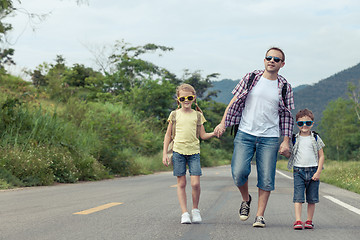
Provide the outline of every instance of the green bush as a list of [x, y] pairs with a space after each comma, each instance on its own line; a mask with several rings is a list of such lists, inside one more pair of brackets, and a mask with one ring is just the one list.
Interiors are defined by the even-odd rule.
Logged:
[[[84, 129], [88, 129], [96, 133], [101, 143], [97, 151], [94, 155], [103, 164], [115, 174], [119, 174], [122, 176], [126, 176], [136, 174], [137, 168], [133, 160], [134, 153], [137, 153], [148, 156], [159, 152], [162, 148], [162, 133], [151, 130], [151, 123], [146, 124], [146, 121], [142, 121], [138, 120], [132, 111], [123, 107], [122, 104], [98, 103], [87, 103], [87, 110], [84, 115], [81, 115], [82, 120], [76, 119], [72, 120], [76, 122], [81, 122], [80, 128]], [[83, 105], [84, 103], [77, 103]]]
[[20, 149], [15, 147], [13, 148], [1, 149], [1, 154], [2, 158], [0, 162], [1, 166], [9, 171], [13, 175], [22, 181], [25, 187], [26, 186], [49, 185], [53, 183], [54, 179], [53, 173], [50, 167], [50, 161], [42, 156], [43, 151], [35, 149], [30, 149], [23, 151]]
[[0, 168], [0, 189], [6, 189], [16, 187], [20, 187], [24, 186], [21, 180], [20, 180], [7, 170], [5, 168], [1, 167]]
[[215, 147], [213, 146], [217, 144], [212, 143], [214, 142], [216, 143], [218, 139], [211, 139], [212, 142], [207, 142], [203, 141], [201, 144], [201, 166], [204, 167], [220, 166], [221, 165], [230, 164], [232, 156], [232, 152], [230, 152], [220, 148]]

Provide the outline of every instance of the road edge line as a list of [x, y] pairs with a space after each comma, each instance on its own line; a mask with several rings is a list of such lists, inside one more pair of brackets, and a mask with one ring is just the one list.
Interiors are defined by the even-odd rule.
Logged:
[[331, 196], [327, 195], [324, 196], [324, 197], [333, 202], [353, 212], [359, 215], [360, 215], [360, 209], [357, 208], [352, 206], [337, 199]]

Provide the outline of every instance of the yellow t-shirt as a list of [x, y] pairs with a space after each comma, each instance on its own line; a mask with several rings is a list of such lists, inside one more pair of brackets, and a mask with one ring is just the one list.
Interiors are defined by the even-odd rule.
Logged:
[[[191, 155], [195, 154], [200, 153], [200, 140], [196, 137], [197, 121], [197, 113], [194, 109], [189, 113], [185, 113], [180, 110], [176, 110], [176, 126], [174, 142], [173, 151], [177, 152], [184, 155]], [[201, 113], [201, 124], [207, 121]], [[171, 113], [167, 121], [171, 122]]]

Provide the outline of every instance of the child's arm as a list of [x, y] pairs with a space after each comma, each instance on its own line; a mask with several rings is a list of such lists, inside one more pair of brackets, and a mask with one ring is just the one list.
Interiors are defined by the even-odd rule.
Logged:
[[209, 133], [208, 132], [207, 134], [203, 125], [201, 125], [200, 131], [200, 135], [201, 139], [206, 140], [207, 140], [215, 136], [217, 135], [213, 132]]
[[284, 136], [283, 142], [280, 144], [279, 151], [280, 155], [282, 155], [288, 158], [289, 158], [291, 154], [290, 151], [290, 138], [288, 136]]
[[323, 168], [324, 160], [324, 154], [323, 149], [320, 149], [318, 152], [319, 157], [318, 164], [318, 168], [315, 174], [313, 175], [312, 180], [316, 181], [320, 179], [320, 175]]
[[164, 138], [163, 153], [163, 163], [165, 166], [169, 166], [170, 162], [170, 160], [167, 155], [167, 151], [169, 144], [171, 140], [172, 127], [172, 123], [170, 122], [169, 122], [166, 133]]

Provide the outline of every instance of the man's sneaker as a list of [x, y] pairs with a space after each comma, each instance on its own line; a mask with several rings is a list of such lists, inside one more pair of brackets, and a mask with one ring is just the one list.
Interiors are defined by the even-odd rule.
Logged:
[[181, 219], [181, 224], [191, 224], [190, 214], [187, 212], [186, 212], [182, 214]]
[[303, 222], [299, 221], [295, 221], [293, 226], [294, 230], [302, 230], [303, 228]]
[[250, 204], [252, 199], [250, 194], [249, 196], [249, 201], [243, 201], [241, 204], [239, 211], [240, 220], [245, 221], [249, 218], [250, 208]]
[[198, 209], [193, 209], [192, 212], [192, 223], [198, 223], [202, 222], [202, 219], [200, 214], [200, 210]]
[[253, 227], [261, 227], [261, 228], [265, 227], [265, 220], [263, 216], [256, 216], [255, 220], [253, 224]]
[[304, 225], [305, 229], [313, 229], [314, 227], [314, 226], [311, 220], [307, 220]]

